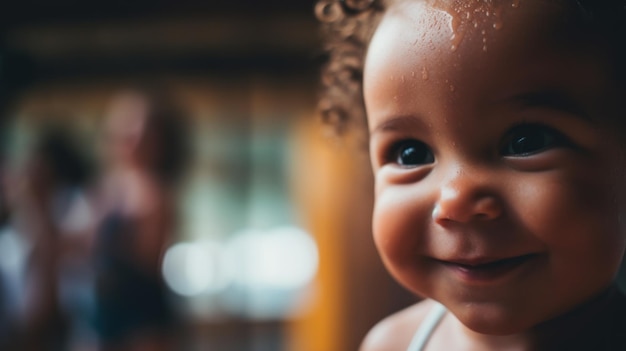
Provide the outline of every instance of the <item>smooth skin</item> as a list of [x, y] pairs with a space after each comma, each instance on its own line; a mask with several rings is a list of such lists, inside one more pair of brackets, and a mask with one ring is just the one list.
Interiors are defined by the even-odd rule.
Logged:
[[[386, 267], [399, 282], [418, 295], [441, 302], [450, 310], [433, 336], [426, 350], [517, 350], [538, 349], [535, 327], [576, 308], [606, 291], [613, 283], [626, 246], [623, 217], [625, 200], [623, 128], [616, 122], [623, 114], [620, 98], [623, 94], [598, 41], [583, 35], [582, 27], [565, 6], [557, 2], [537, 0], [495, 2], [499, 8], [472, 9], [472, 19], [463, 19], [464, 13], [442, 1], [406, 0], [389, 6], [369, 46], [364, 75], [364, 94], [370, 132], [370, 149], [376, 195], [373, 224], [375, 242]], [[383, 320], [367, 337], [361, 350], [404, 350], [433, 302], [428, 300]]]

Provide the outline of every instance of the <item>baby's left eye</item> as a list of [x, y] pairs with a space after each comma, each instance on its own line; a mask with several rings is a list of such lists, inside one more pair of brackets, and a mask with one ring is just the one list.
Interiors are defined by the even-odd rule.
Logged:
[[412, 168], [417, 167], [434, 162], [434, 155], [428, 146], [423, 142], [416, 140], [409, 140], [398, 144], [395, 151], [395, 161], [397, 164], [407, 168]]
[[502, 146], [501, 153], [504, 156], [524, 157], [539, 153], [551, 148], [561, 145], [563, 139], [562, 135], [551, 128], [537, 124], [527, 124], [515, 127], [509, 131]]

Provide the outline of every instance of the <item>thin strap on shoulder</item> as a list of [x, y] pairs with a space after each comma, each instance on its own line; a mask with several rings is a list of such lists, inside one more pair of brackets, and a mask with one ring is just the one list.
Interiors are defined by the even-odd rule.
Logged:
[[428, 341], [434, 330], [442, 319], [447, 311], [445, 307], [441, 304], [435, 301], [435, 304], [419, 327], [410, 344], [407, 351], [422, 351], [426, 345]]

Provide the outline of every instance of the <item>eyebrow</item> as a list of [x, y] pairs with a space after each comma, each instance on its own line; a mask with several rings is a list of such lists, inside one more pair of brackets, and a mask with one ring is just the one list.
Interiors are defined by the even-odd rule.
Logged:
[[409, 128], [424, 128], [425, 124], [422, 120], [413, 115], [402, 115], [386, 118], [385, 117], [385, 121], [376, 126], [370, 133], [370, 137], [385, 132], [396, 132], [403, 131]]
[[591, 121], [591, 118], [583, 106], [568, 94], [557, 90], [543, 90], [522, 94], [514, 97], [513, 100], [520, 102], [523, 107], [542, 107], [562, 111], [587, 121]]
[[[545, 89], [547, 90], [534, 91], [513, 96], [511, 100], [526, 108], [541, 107], [561, 111], [585, 121], [592, 122], [592, 119], [583, 106], [579, 103], [567, 93], [554, 89]], [[418, 128], [425, 129], [426, 125], [423, 120], [414, 115], [400, 115], [386, 118], [370, 132], [370, 138], [377, 134], [388, 132], [400, 132], [405, 131], [410, 128]]]

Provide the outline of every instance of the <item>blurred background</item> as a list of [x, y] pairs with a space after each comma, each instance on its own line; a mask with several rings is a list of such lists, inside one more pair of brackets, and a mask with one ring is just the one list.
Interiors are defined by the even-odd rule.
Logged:
[[0, 6], [0, 301], [0, 350], [136, 350], [337, 351], [356, 350], [367, 330], [380, 319], [416, 300], [391, 280], [380, 263], [371, 239], [372, 176], [361, 134], [351, 133], [340, 139], [328, 137], [328, 126], [321, 126], [316, 113], [319, 69], [324, 62], [312, 1], [274, 0], [139, 0], [129, 1], [24, 0]]

